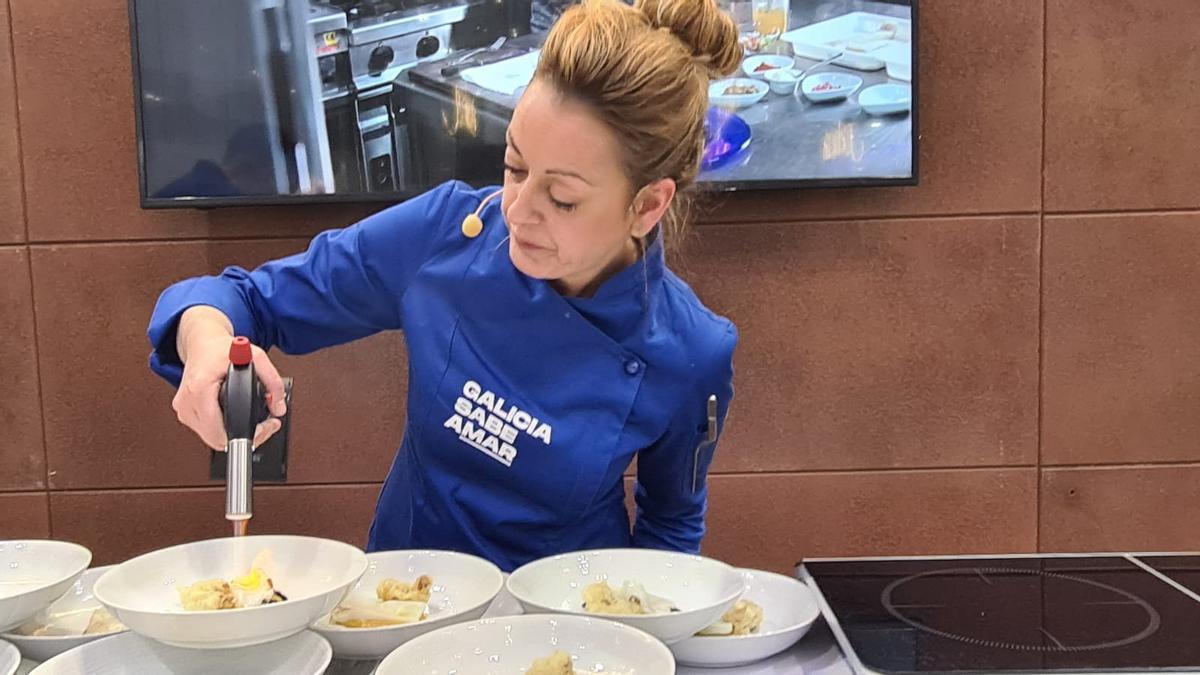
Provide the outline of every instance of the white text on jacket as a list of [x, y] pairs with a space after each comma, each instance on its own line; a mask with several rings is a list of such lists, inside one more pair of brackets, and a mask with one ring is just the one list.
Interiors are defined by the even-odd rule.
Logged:
[[513, 405], [508, 404], [505, 398], [496, 396], [493, 392], [485, 390], [475, 381], [469, 380], [463, 386], [462, 394], [454, 403], [454, 414], [445, 421], [443, 427], [455, 430], [461, 441], [492, 457], [506, 466], [511, 466], [517, 455], [515, 444], [519, 433], [524, 432], [550, 446], [552, 434], [551, 426]]

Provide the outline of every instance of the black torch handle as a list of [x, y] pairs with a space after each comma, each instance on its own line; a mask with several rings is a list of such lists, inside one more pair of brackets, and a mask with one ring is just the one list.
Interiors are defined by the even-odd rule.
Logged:
[[242, 439], [253, 440], [257, 424], [267, 419], [269, 412], [265, 402], [265, 391], [255, 372], [253, 362], [245, 365], [230, 364], [226, 379], [222, 384], [219, 399], [222, 410], [225, 430], [228, 439]]

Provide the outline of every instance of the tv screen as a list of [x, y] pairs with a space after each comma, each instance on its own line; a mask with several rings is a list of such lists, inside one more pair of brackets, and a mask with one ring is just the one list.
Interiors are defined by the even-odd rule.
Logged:
[[[130, 0], [142, 204], [147, 207], [199, 207], [303, 201], [398, 201], [454, 178], [481, 185], [501, 182], [505, 131], [516, 103], [530, 79], [549, 26], [572, 0]], [[739, 27], [746, 57], [738, 74], [710, 83], [700, 184], [718, 190], [916, 183], [916, 0], [720, 0]]]

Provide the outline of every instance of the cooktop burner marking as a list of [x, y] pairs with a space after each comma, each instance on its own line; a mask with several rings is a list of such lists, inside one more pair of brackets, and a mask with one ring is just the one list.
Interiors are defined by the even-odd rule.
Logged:
[[[881, 593], [881, 604], [892, 616], [917, 629], [944, 638], [982, 647], [1015, 651], [1023, 651], [1076, 653], [1120, 647], [1139, 642], [1154, 634], [1161, 625], [1161, 618], [1157, 610], [1144, 600], [1126, 591], [1106, 584], [1075, 576], [1039, 570], [995, 567], [974, 568], [965, 567], [936, 570], [915, 574], [892, 582]], [[899, 609], [908, 608], [929, 607], [925, 605], [894, 603], [892, 599], [894, 591], [903, 584], [925, 577], [970, 574], [977, 575], [990, 585], [994, 584], [986, 575], [1018, 575], [1037, 576], [1074, 582], [1102, 589], [1126, 598], [1126, 600], [1099, 602], [1093, 604], [1120, 604], [1139, 605], [1147, 614], [1147, 625], [1136, 634], [1117, 640], [1085, 645], [1065, 645], [1045, 630], [1038, 629], [1055, 644], [1049, 645], [1020, 644], [988, 640], [941, 630], [922, 623], [903, 614]]]
[[1039, 628], [1040, 632], [1055, 643], [1059, 650], [1064, 650], [1067, 648], [1059, 640], [1050, 633], [1043, 628]]
[[1131, 555], [1126, 554], [1124, 557], [1147, 572], [1194, 600], [1200, 603], [1200, 596], [1196, 593], [1139, 559]]

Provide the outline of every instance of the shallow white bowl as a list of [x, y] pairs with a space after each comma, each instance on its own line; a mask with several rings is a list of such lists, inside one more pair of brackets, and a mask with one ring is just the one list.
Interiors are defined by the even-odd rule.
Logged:
[[228, 650], [195, 650], [168, 646], [129, 632], [92, 642], [53, 658], [34, 669], [30, 675], [198, 675], [248, 673], [259, 675], [318, 675], [326, 670], [332, 659], [332, 650], [326, 641], [318, 635], [307, 631], [271, 643]]
[[522, 616], [490, 619], [447, 627], [412, 640], [394, 651], [377, 668], [375, 675], [523, 675], [535, 659], [547, 657], [560, 648], [572, 655], [577, 674], [599, 672], [608, 675], [674, 675], [675, 663], [669, 650], [653, 636], [626, 625], [597, 618], [550, 615], [526, 615]]
[[859, 105], [866, 113], [874, 115], [890, 115], [910, 111], [912, 102], [910, 85], [894, 84], [877, 84], [862, 90], [858, 98]]
[[19, 669], [22, 659], [17, 647], [4, 641], [0, 641], [0, 675], [13, 675]]
[[[696, 555], [648, 549], [606, 549], [563, 554], [532, 562], [514, 571], [507, 581], [508, 590], [528, 613], [556, 613], [598, 616], [627, 624], [651, 634], [668, 644], [684, 639], [714, 622], [732, 606], [744, 591], [743, 578], [737, 570], [722, 562]], [[645, 615], [588, 614], [582, 607], [582, 593], [585, 587], [598, 581], [607, 581], [617, 590], [626, 581], [640, 582], [648, 593], [671, 600], [680, 611], [667, 614]]]
[[751, 664], [763, 660], [787, 650], [802, 638], [820, 615], [820, 610], [812, 591], [802, 582], [793, 578], [765, 571], [742, 570], [746, 585], [746, 591], [743, 597], [760, 605], [764, 612], [763, 624], [757, 633], [743, 636], [719, 636], [691, 637], [670, 646], [679, 664], [703, 667], [725, 667]]
[[[208, 540], [166, 548], [126, 561], [102, 576], [94, 586], [95, 597], [135, 633], [175, 646], [206, 649], [222, 649], [254, 645], [280, 639], [304, 630], [315, 620], [332, 610], [368, 567], [365, 553], [355, 547], [338, 541], [301, 536], [271, 535]], [[284, 602], [240, 609], [201, 611], [184, 611], [176, 588], [212, 578], [229, 579], [247, 573], [255, 556], [264, 550], [270, 550], [276, 567], [272, 579], [277, 590], [288, 598]]]
[[[793, 67], [794, 63], [794, 59], [789, 56], [769, 54], [762, 54], [748, 57], [743, 61], [742, 70], [747, 77], [761, 79], [766, 79], [766, 75], [781, 69], [789, 69]], [[758, 72], [754, 69], [761, 67], [764, 63], [774, 68]]]
[[91, 552], [83, 546], [66, 542], [46, 540], [0, 540], [0, 631], [6, 631], [21, 624], [66, 593], [74, 582], [87, 568], [91, 561]]
[[[750, 106], [760, 101], [770, 89], [768, 85], [764, 80], [748, 78], [732, 78], [712, 82], [709, 86], [709, 99], [711, 105], [729, 108], [741, 108]], [[729, 86], [754, 87], [753, 93], [741, 94], [725, 94], [724, 92]]]
[[[804, 78], [801, 84], [801, 90], [805, 97], [815, 102], [824, 102], [844, 99], [855, 93], [863, 83], [863, 78], [854, 75], [843, 73], [817, 73]], [[828, 83], [834, 88], [817, 91], [816, 87]]]
[[781, 69], [766, 73], [765, 78], [772, 92], [781, 95], [789, 95], [794, 94], [799, 81], [797, 72], [791, 69]]
[[328, 614], [322, 617], [313, 625], [314, 629], [330, 642], [337, 657], [348, 659], [380, 659], [407, 641], [445, 626], [479, 619], [503, 588], [504, 576], [500, 569], [488, 561], [474, 556], [448, 551], [415, 550], [411, 551], [387, 551], [367, 554], [368, 569], [348, 595], [362, 593], [374, 599], [376, 586], [384, 579], [389, 577], [410, 583], [423, 574], [432, 578], [434, 584], [431, 590], [428, 619], [414, 624], [373, 628], [347, 628], [330, 623]]
[[76, 647], [123, 631], [85, 635], [45, 636], [20, 635], [15, 632], [29, 624], [44, 625], [53, 621], [54, 617], [77, 612], [86, 613], [101, 608], [102, 604], [94, 597], [93, 588], [96, 580], [114, 566], [106, 566], [88, 569], [74, 583], [67, 593], [10, 633], [0, 635], [5, 640], [14, 644], [25, 658], [38, 662], [45, 661], [59, 654]]

